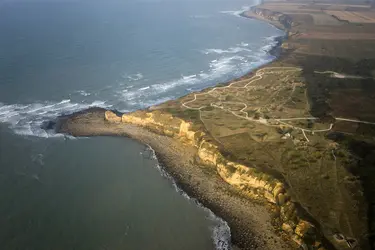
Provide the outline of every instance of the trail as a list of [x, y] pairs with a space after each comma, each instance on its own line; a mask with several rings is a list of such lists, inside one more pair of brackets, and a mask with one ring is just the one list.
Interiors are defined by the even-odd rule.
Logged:
[[332, 71], [314, 71], [314, 73], [321, 74], [329, 74], [332, 78], [349, 79], [373, 79], [375, 78], [362, 76], [350, 75], [344, 74]]
[[[191, 104], [197, 101], [197, 97], [202, 96], [208, 95], [216, 97], [220, 97], [221, 94], [215, 95], [215, 91], [229, 89], [229, 88], [236, 89], [239, 91], [245, 91], [249, 90], [249, 85], [263, 79], [264, 75], [270, 74], [290, 72], [298, 72], [303, 70], [298, 67], [265, 67], [257, 71], [254, 76], [249, 79], [247, 83], [243, 86], [238, 87], [233, 85], [245, 82], [248, 80], [243, 80], [232, 83], [226, 86], [220, 87], [215, 87], [207, 92], [201, 93], [195, 93], [193, 99], [182, 103], [182, 106], [190, 110], [198, 110], [200, 113], [199, 117], [203, 124], [205, 124], [201, 116], [202, 109], [203, 109], [209, 106], [217, 108], [230, 113], [239, 118], [258, 123], [268, 126], [278, 126], [276, 125], [270, 124], [270, 120], [276, 121], [284, 125], [301, 131], [303, 135], [307, 142], [309, 142], [306, 132], [313, 134], [319, 132], [326, 132], [330, 131], [334, 127], [332, 122], [327, 129], [321, 129], [315, 130], [302, 128], [288, 123], [285, 121], [304, 120], [317, 120], [320, 118], [314, 117], [299, 117], [289, 118], [267, 119], [260, 117], [259, 119], [255, 119], [251, 117], [250, 118], [245, 110], [249, 107], [246, 103], [239, 101], [227, 101], [229, 102], [222, 101], [216, 102], [212, 102], [208, 105], [204, 105], [199, 107], [192, 107]], [[375, 125], [375, 122], [371, 122], [352, 119], [342, 118], [335, 118], [340, 121], [354, 122]], [[243, 105], [243, 108], [241, 110], [235, 111], [225, 107], [225, 104]], [[340, 75], [339, 73], [331, 71], [325, 71], [323, 72], [315, 71], [315, 73], [324, 74]], [[237, 92], [236, 96], [239, 94]]]
[[366, 124], [375, 125], [375, 122], [364, 121], [360, 120], [352, 119], [343, 118], [337, 117], [339, 118], [335, 118], [336, 120], [343, 121], [351, 122], [360, 123]]

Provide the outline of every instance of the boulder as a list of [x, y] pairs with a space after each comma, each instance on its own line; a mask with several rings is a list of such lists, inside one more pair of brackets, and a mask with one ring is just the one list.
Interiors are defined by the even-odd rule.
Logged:
[[273, 190], [273, 194], [275, 198], [276, 199], [279, 193], [283, 193], [285, 192], [284, 185], [281, 183], [277, 183], [274, 189]]
[[281, 206], [285, 204], [286, 200], [286, 197], [284, 193], [279, 193], [277, 197], [277, 201], [280, 206], [281, 204]]
[[116, 123], [120, 123], [122, 119], [122, 118], [113, 112], [111, 111], [106, 111], [105, 114], [105, 119], [110, 122]]
[[301, 219], [295, 229], [295, 234], [303, 238], [304, 237], [312, 231], [314, 231], [314, 228], [312, 224], [306, 221], [302, 220]]
[[293, 230], [294, 231], [292, 227], [292, 226], [287, 223], [283, 223], [282, 226], [282, 230], [289, 234], [293, 234]]

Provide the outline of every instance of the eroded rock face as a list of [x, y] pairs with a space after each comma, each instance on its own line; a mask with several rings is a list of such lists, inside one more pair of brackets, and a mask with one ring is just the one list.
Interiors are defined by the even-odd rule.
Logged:
[[293, 19], [289, 16], [280, 12], [277, 12], [266, 9], [263, 9], [258, 7], [254, 7], [250, 10], [254, 13], [264, 18], [272, 21], [276, 21], [283, 25], [286, 30], [290, 29], [294, 24]]
[[280, 229], [289, 235], [291, 239], [301, 247], [305, 249], [317, 249], [324, 250], [321, 246], [318, 233], [315, 229], [314, 225], [300, 218], [297, 214], [297, 209], [295, 205], [291, 200], [286, 188], [284, 184], [273, 177], [254, 168], [239, 164], [225, 159], [215, 144], [204, 139], [206, 135], [203, 131], [194, 131], [192, 124], [179, 118], [174, 117], [170, 114], [161, 113], [160, 111], [146, 112], [145, 111], [128, 114], [119, 117], [111, 111], [107, 111], [105, 117], [110, 122], [118, 122], [129, 123], [148, 128], [156, 132], [172, 137], [174, 137], [197, 147], [197, 154], [201, 161], [207, 165], [216, 168], [217, 172], [225, 182], [241, 190], [245, 193], [252, 197], [259, 197], [272, 204], [279, 212], [279, 219]]
[[196, 138], [195, 137], [196, 132], [192, 131], [192, 124], [188, 122], [181, 120], [181, 123], [179, 132], [179, 136], [184, 137], [185, 137], [189, 140], [194, 144]]
[[105, 112], [105, 119], [110, 122], [119, 123], [122, 121], [121, 117], [116, 114], [113, 112], [108, 110], [108, 111]]

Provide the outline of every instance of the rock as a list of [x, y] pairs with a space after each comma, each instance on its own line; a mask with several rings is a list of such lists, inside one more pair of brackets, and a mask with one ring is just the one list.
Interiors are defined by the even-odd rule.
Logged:
[[281, 214], [281, 219], [286, 222], [293, 222], [297, 224], [299, 221], [297, 217], [297, 214], [294, 202], [288, 201], [280, 208]]
[[292, 226], [287, 223], [283, 223], [282, 226], [282, 230], [289, 234], [292, 234], [294, 230], [293, 230]]
[[119, 123], [121, 122], [122, 118], [113, 112], [111, 111], [106, 111], [105, 114], [105, 119], [110, 122]]
[[171, 137], [175, 136], [174, 135], [174, 132], [170, 130], [166, 129], [163, 131], [164, 135]]
[[293, 241], [299, 246], [301, 246], [303, 243], [302, 239], [298, 236], [297, 235], [293, 235], [292, 238]]
[[55, 129], [57, 123], [54, 121], [44, 121], [41, 126], [41, 129], [47, 130], [51, 130]]
[[278, 183], [275, 187], [273, 191], [273, 194], [275, 198], [277, 197], [279, 193], [283, 193], [285, 192], [284, 187], [282, 183]]
[[264, 196], [269, 202], [274, 203], [276, 203], [276, 201], [273, 195], [271, 195], [273, 194], [267, 191], [264, 192]]
[[308, 234], [314, 231], [314, 226], [310, 223], [306, 221], [302, 220], [301, 219], [295, 229], [295, 233], [299, 236], [303, 238], [304, 237]]
[[282, 193], [279, 193], [277, 197], [277, 201], [279, 205], [284, 205], [286, 200], [286, 196]]

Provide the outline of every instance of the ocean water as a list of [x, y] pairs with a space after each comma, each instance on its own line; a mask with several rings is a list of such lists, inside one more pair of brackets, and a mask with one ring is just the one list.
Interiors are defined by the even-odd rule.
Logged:
[[283, 33], [266, 23], [240, 17], [239, 13], [257, 2], [248, 0], [40, 0], [0, 0], [0, 240], [1, 249], [214, 249], [227, 240], [229, 233], [225, 225], [206, 210], [177, 192], [171, 180], [162, 176], [155, 159], [145, 156], [145, 147], [131, 140], [122, 138], [84, 138], [65, 141], [63, 137], [41, 129], [42, 123], [59, 115], [71, 113], [92, 106], [109, 107], [124, 111], [130, 111], [150, 106], [239, 76], [273, 59], [268, 52], [275, 43], [274, 38]]

